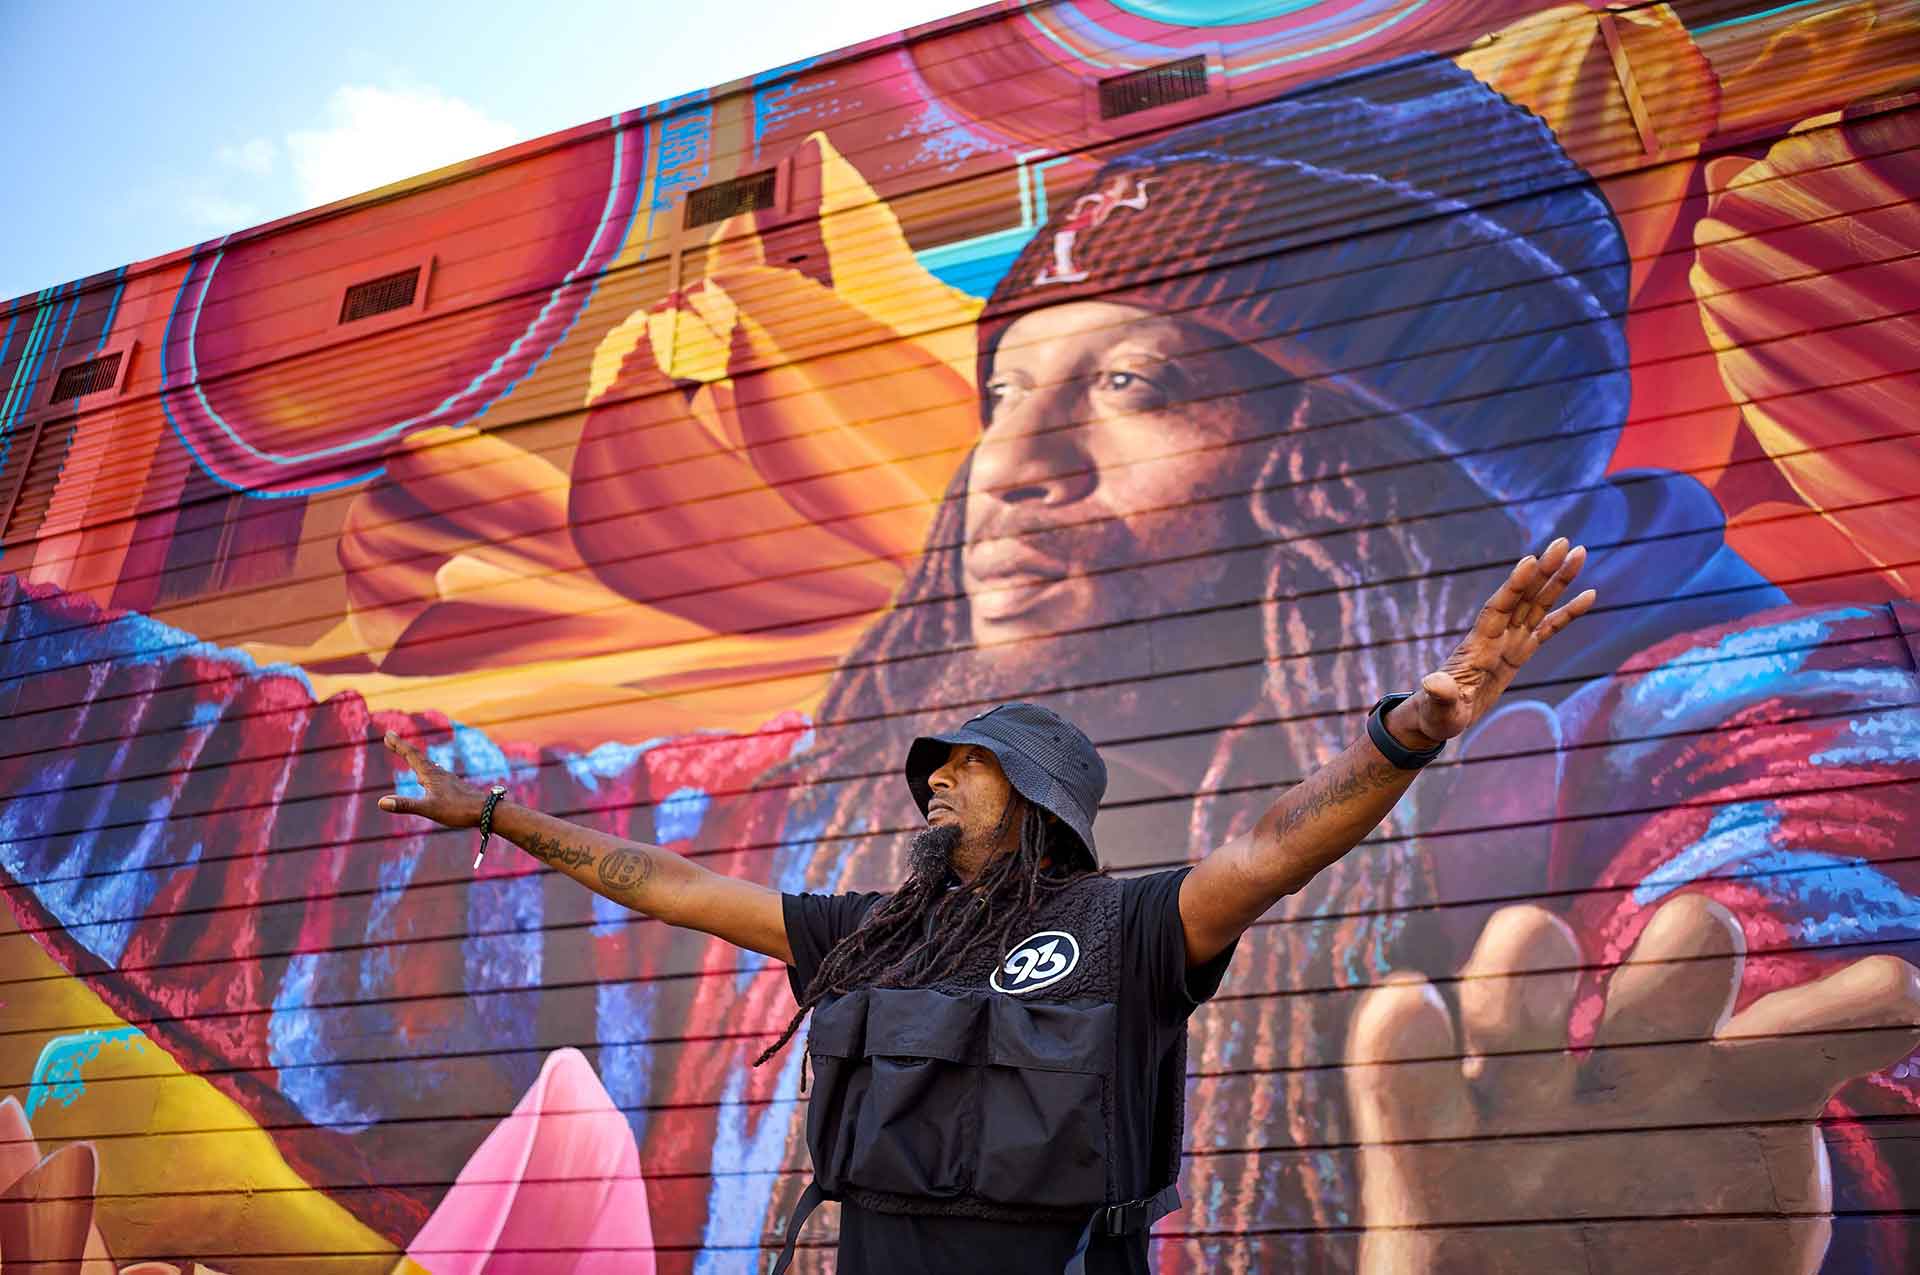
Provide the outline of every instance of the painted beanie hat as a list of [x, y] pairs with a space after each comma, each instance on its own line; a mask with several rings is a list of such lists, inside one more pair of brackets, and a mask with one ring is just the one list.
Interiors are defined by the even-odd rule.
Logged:
[[[1361, 408], [1419, 432], [1428, 454], [1453, 456], [1495, 499], [1522, 501], [1599, 482], [1625, 417], [1629, 391], [1627, 350], [1620, 320], [1626, 308], [1629, 264], [1624, 240], [1610, 208], [1542, 122], [1450, 62], [1425, 58], [1315, 85], [1274, 102], [1188, 126], [1107, 162], [1080, 196], [1055, 209], [997, 286], [980, 319], [982, 380], [1008, 326], [1025, 311], [1075, 300], [1108, 299], [1208, 324], [1261, 353], [1292, 377], [1336, 388]], [[1532, 531], [1552, 524], [1558, 504], [1539, 500], [1515, 512]]]

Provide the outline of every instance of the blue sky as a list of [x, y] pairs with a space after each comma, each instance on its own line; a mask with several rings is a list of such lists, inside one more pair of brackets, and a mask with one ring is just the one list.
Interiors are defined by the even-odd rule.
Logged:
[[973, 7], [964, 0], [657, 0], [335, 0], [274, 5], [231, 1], [0, 0], [0, 80], [9, 86], [0, 157], [9, 192], [0, 209], [0, 301], [194, 243], [488, 150]]

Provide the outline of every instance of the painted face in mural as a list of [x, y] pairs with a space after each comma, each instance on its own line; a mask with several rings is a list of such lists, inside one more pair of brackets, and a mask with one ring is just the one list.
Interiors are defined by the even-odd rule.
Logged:
[[[1234, 566], [1215, 551], [1248, 538], [1243, 502], [1223, 498], [1247, 490], [1250, 449], [1242, 444], [1269, 411], [1285, 409], [1272, 394], [1248, 394], [1257, 377], [1254, 357], [1204, 326], [1116, 302], [1085, 301], [1044, 308], [1021, 317], [1004, 333], [983, 388], [984, 433], [973, 458], [966, 495], [963, 573], [974, 638], [982, 646], [1192, 608], [1218, 592]], [[1111, 575], [1131, 563], [1167, 563], [1126, 581]]]

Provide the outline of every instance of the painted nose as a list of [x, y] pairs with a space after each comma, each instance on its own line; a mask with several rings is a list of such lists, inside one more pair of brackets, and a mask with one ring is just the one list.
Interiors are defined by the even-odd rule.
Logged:
[[999, 414], [982, 435], [973, 457], [969, 492], [1006, 504], [1067, 505], [1085, 497], [1099, 482], [1085, 444], [1088, 425], [1083, 388], [1073, 384], [1030, 391], [1020, 402]]

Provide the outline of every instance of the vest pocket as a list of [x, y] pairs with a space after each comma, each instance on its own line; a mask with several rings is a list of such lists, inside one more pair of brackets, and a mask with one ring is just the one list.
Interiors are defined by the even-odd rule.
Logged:
[[816, 1176], [827, 1191], [848, 1187], [938, 1198], [957, 1196], [970, 1187], [977, 1143], [978, 1063], [968, 1053], [977, 1049], [984, 1004], [978, 997], [954, 997], [929, 989], [863, 989], [835, 1003], [825, 1042], [819, 1042], [820, 1023], [816, 1023], [814, 1049], [819, 1080], [809, 1108], [809, 1140], [814, 1149]]
[[1112, 1072], [1114, 1012], [1112, 1005], [1085, 1006], [1023, 1001], [1003, 996], [992, 1001], [988, 1064], [982, 1073], [980, 1153], [974, 1191], [983, 1198], [1007, 1204], [1049, 1206], [1091, 1206], [1107, 1199], [1107, 1077]]

